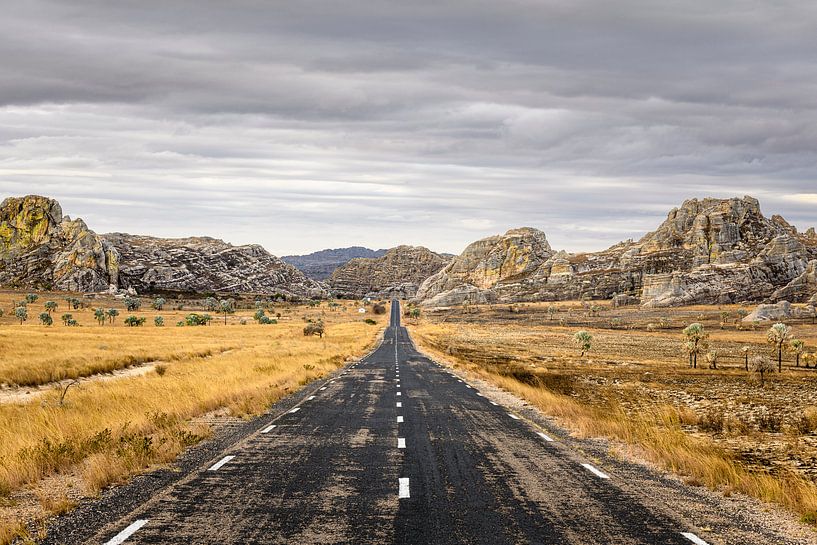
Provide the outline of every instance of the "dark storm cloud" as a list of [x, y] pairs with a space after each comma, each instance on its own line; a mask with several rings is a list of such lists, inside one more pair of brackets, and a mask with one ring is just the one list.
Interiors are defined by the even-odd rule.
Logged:
[[413, 242], [456, 252], [472, 239], [526, 223], [544, 229], [556, 247], [596, 250], [654, 227], [669, 209], [689, 197], [756, 195], [767, 213], [781, 213], [803, 228], [816, 222], [817, 173], [817, 8], [803, 2], [594, 2], [586, 1], [422, 2], [333, 1], [287, 2], [6, 2], [0, 26], [0, 185], [3, 194], [40, 193], [59, 197], [68, 213], [82, 216], [98, 230], [126, 230], [167, 235], [212, 233], [236, 242], [260, 242], [278, 254], [359, 243], [377, 247]]

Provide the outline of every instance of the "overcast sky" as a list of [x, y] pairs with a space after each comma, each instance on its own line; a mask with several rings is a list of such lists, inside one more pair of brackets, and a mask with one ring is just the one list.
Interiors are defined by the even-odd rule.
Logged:
[[352, 245], [380, 248], [406, 243], [457, 253], [470, 241], [522, 225], [541, 228], [558, 250], [597, 250], [654, 228], [672, 207], [691, 197], [755, 195], [766, 214], [781, 213], [801, 229], [817, 223], [817, 3], [805, 1], [582, 1], [309, 0], [238, 2], [213, 1], [55, 2], [3, 0], [0, 21], [0, 195], [36, 193], [59, 198], [66, 214], [83, 217], [97, 232], [119, 231], [164, 236], [210, 235], [236, 243], [258, 242], [277, 255]]

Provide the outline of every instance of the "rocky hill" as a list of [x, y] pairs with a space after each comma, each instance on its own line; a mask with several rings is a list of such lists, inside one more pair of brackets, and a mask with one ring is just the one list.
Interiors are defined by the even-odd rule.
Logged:
[[323, 287], [294, 267], [285, 263], [258, 245], [234, 246], [221, 240], [205, 237], [170, 239], [115, 233], [100, 236], [118, 251], [120, 256], [119, 277], [119, 288], [132, 288], [141, 293], [160, 291], [165, 292], [183, 292], [280, 293], [302, 297], [319, 297], [325, 294]]
[[64, 217], [59, 203], [51, 198], [32, 196], [5, 199], [0, 206], [0, 285], [19, 288], [60, 290], [87, 292], [132, 288], [141, 294], [154, 291], [279, 293], [303, 297], [324, 295], [326, 291], [321, 284], [304, 276], [301, 272], [256, 245], [236, 246], [211, 238], [167, 239], [121, 234], [99, 235], [90, 230], [82, 220]]
[[336, 269], [329, 279], [329, 285], [332, 291], [341, 297], [360, 298], [365, 296], [380, 297], [389, 297], [393, 296], [409, 298], [414, 296], [421, 282], [444, 267], [449, 261], [448, 257], [435, 253], [423, 247], [399, 246], [389, 250], [380, 258], [361, 258], [353, 259]]
[[310, 278], [321, 281], [328, 279], [335, 269], [353, 259], [358, 258], [375, 258], [383, 256], [388, 251], [384, 249], [376, 250], [358, 246], [334, 249], [327, 249], [305, 255], [293, 255], [281, 257], [282, 261], [294, 266]]
[[427, 279], [419, 288], [416, 298], [425, 304], [439, 306], [465, 302], [504, 302], [576, 299], [587, 297], [599, 299], [626, 296], [639, 299], [650, 306], [669, 306], [685, 304], [777, 300], [786, 297], [793, 301], [804, 301], [813, 296], [815, 261], [817, 257], [817, 238], [813, 229], [801, 234], [780, 216], [764, 217], [756, 198], [689, 200], [670, 212], [666, 220], [655, 230], [636, 242], [626, 241], [600, 252], [573, 254], [552, 251], [541, 231], [527, 227], [475, 242], [441, 271]]

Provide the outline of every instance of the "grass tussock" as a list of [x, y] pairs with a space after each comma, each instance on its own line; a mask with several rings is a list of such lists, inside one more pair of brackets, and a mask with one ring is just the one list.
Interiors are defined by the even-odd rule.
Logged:
[[[470, 351], [452, 347], [452, 337], [457, 335], [456, 330], [450, 327], [424, 323], [412, 329], [413, 336], [422, 349], [439, 358], [448, 360], [531, 403], [548, 415], [556, 417], [563, 426], [579, 437], [607, 437], [630, 446], [638, 455], [656, 466], [683, 476], [689, 484], [696, 484], [727, 493], [740, 492], [767, 502], [778, 504], [800, 514], [804, 522], [817, 521], [817, 486], [807, 478], [789, 471], [779, 471], [774, 474], [750, 470], [742, 465], [732, 454], [707, 438], [694, 436], [684, 431], [683, 426], [703, 423], [721, 430], [725, 426], [722, 415], [697, 415], [685, 407], [678, 408], [665, 404], [659, 404], [636, 415], [622, 409], [613, 398], [601, 405], [586, 403], [576, 392], [576, 376], [557, 370], [534, 369], [511, 361], [498, 362], [484, 354], [476, 358], [470, 358]], [[807, 416], [800, 426], [811, 429], [811, 421]]]

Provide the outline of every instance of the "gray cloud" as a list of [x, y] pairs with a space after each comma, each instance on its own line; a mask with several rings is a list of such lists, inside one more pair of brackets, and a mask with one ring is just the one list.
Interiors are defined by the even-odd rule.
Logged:
[[690, 197], [756, 195], [767, 213], [781, 213], [802, 228], [817, 223], [817, 63], [817, 7], [797, 2], [723, 1], [719, 2], [481, 1], [388, 2], [382, 1], [264, 2], [168, 1], [152, 3], [63, 2], [6, 2], [0, 29], [0, 188], [3, 194], [42, 193], [59, 198], [68, 213], [82, 216], [98, 231], [121, 230], [171, 236], [208, 233], [237, 243], [260, 242], [277, 254], [354, 244], [385, 247], [407, 242], [457, 252], [470, 240], [523, 224], [543, 228], [556, 247], [574, 250], [598, 249], [653, 228], [671, 207]]

